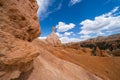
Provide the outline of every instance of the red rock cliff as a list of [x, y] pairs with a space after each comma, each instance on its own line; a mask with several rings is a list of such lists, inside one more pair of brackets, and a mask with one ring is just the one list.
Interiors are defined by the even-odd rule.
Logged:
[[38, 9], [36, 2], [36, 0], [0, 0], [0, 28], [1, 30], [10, 34], [11, 34], [17, 38], [23, 39], [24, 40], [28, 40], [30, 41], [39, 36], [40, 32], [40, 31], [37, 15], [37, 7]]
[[39, 36], [40, 32], [40, 29], [37, 17], [37, 5], [35, 0], [0, 0], [0, 80], [14, 80], [20, 77], [21, 75], [22, 74], [32, 70], [33, 66], [32, 65], [33, 61], [39, 54], [39, 52], [35, 46], [30, 42], [28, 41], [31, 41]]

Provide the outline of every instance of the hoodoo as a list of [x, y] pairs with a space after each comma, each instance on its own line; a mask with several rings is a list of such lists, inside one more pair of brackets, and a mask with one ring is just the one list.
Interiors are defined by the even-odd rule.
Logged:
[[59, 38], [55, 32], [55, 28], [53, 27], [52, 26], [52, 31], [50, 35], [47, 37], [46, 41], [51, 45], [56, 47], [60, 47], [61, 45], [61, 40], [60, 42]]

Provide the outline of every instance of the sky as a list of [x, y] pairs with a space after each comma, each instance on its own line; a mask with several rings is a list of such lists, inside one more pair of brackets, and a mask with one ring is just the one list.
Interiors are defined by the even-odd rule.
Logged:
[[75, 42], [76, 42], [99, 36], [106, 36], [114, 34], [120, 33], [120, 0], [37, 0], [37, 2], [39, 6], [38, 12], [37, 12], [40, 24], [40, 26], [42, 33], [39, 38], [41, 39], [45, 39], [51, 32], [52, 27], [54, 26], [55, 28], [55, 32], [59, 37], [62, 43]]

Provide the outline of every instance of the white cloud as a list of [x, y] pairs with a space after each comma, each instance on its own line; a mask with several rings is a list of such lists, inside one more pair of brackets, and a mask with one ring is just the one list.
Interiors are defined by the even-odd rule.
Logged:
[[48, 18], [48, 14], [49, 15], [52, 13], [57, 11], [61, 9], [62, 5], [62, 0], [58, 5], [58, 6], [51, 11], [49, 11], [49, 8], [52, 4], [53, 6], [54, 0], [37, 0], [37, 2], [39, 6], [38, 12], [37, 12], [40, 18], [40, 20], [44, 20], [47, 16]]
[[117, 3], [118, 2], [119, 4], [120, 0], [105, 0], [107, 1], [103, 4], [105, 5], [111, 2], [113, 2]]
[[72, 6], [82, 1], [83, 0], [70, 0], [69, 5], [67, 6]]
[[91, 36], [87, 35], [81, 35], [80, 38], [84, 40], [89, 39], [87, 38], [91, 38]]
[[73, 37], [74, 33], [75, 32], [67, 32], [61, 33], [57, 32], [56, 34], [57, 34], [62, 43], [77, 42], [82, 40], [79, 38], [75, 38]]
[[69, 30], [75, 27], [75, 24], [71, 23], [67, 24], [63, 22], [59, 22], [58, 25], [56, 25], [57, 32], [64, 32]]
[[56, 32], [57, 36], [59, 37], [63, 37], [63, 34], [61, 34], [58, 32]]
[[81, 32], [79, 33], [84, 35], [81, 37], [85, 38], [83, 37], [88, 37], [88, 34], [90, 37], [90, 34], [94, 34], [94, 36], [103, 35], [106, 33], [109, 34], [110, 31], [110, 33], [115, 32], [120, 32], [120, 14], [119, 16], [116, 12], [118, 11], [119, 7], [115, 7], [113, 10], [105, 14], [95, 17], [95, 19], [93, 20], [87, 19], [81, 22], [80, 24], [82, 25], [81, 29], [83, 30], [79, 31]]
[[60, 10], [62, 6], [62, 0], [55, 9], [54, 11]]
[[75, 38], [72, 36], [75, 36], [75, 33], [71, 31], [69, 31], [67, 30], [73, 29], [76, 25], [72, 23], [67, 24], [63, 22], [58, 22], [58, 24], [56, 26], [57, 32], [56, 33], [61, 41], [63, 43], [76, 42], [81, 41], [81, 39], [79, 38]]
[[78, 38], [73, 38], [65, 37], [61, 37], [60, 39], [62, 43], [66, 43], [73, 42], [77, 42], [81, 40]]
[[70, 36], [71, 35], [72, 37], [73, 32], [66, 32], [65, 31], [64, 36]]
[[50, 6], [50, 1], [48, 0], [37, 0], [37, 2], [39, 6], [38, 13], [40, 17], [45, 14], [48, 10], [49, 4]]
[[38, 37], [38, 39], [46, 39], [48, 37]]
[[102, 15], [102, 16], [107, 17], [114, 15], [114, 13], [120, 8], [118, 6], [116, 7], [111, 11], [107, 13]]

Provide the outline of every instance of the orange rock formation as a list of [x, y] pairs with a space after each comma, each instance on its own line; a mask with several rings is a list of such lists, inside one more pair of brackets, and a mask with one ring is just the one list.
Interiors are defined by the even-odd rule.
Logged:
[[0, 28], [1, 30], [10, 34], [16, 37], [16, 38], [20, 38], [20, 39], [32, 41], [35, 38], [39, 36], [40, 32], [40, 30], [37, 16], [36, 14], [38, 7], [35, 0], [10, 0], [4, 1], [6, 0], [0, 0]]
[[31, 41], [39, 36], [40, 32], [40, 29], [36, 13], [37, 11], [37, 6], [36, 1], [32, 0], [10, 0], [4, 1], [6, 0], [0, 0], [0, 80], [14, 80], [18, 78], [19, 78], [20, 75], [29, 71], [33, 69], [33, 60], [38, 56], [40, 52], [38, 51], [37, 47], [36, 47], [30, 42], [28, 41]]
[[53, 27], [52, 26], [52, 30], [51, 34], [47, 37], [46, 42], [50, 45], [57, 47], [60, 47], [62, 45], [60, 40], [59, 39], [59, 38], [55, 32], [54, 30], [56, 29]]

